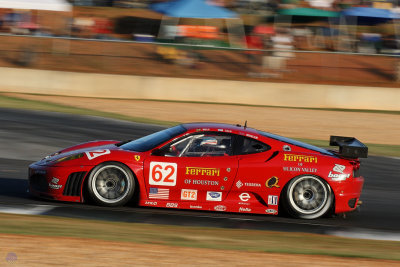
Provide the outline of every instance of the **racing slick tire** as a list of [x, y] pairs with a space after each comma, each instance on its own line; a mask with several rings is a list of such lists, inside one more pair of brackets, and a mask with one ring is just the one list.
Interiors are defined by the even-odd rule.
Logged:
[[88, 182], [87, 186], [89, 195], [94, 202], [102, 206], [122, 206], [131, 200], [135, 192], [136, 184], [134, 176], [131, 170], [123, 164], [116, 162], [108, 162], [97, 165], [91, 172], [88, 178]]
[[285, 192], [284, 207], [289, 214], [295, 217], [303, 219], [313, 219], [318, 218], [326, 214], [331, 208], [333, 201], [333, 194], [329, 185], [322, 179], [316, 176], [308, 175], [303, 175], [293, 178], [289, 183]]

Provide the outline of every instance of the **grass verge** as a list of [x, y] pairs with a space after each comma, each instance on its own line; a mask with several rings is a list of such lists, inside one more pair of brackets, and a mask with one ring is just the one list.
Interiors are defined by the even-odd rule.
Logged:
[[396, 260], [400, 261], [400, 242], [389, 241], [362, 240], [312, 234], [235, 229], [227, 229], [200, 227], [174, 226], [131, 223], [110, 222], [76, 219], [41, 216], [35, 216], [0, 214], [0, 233], [47, 236], [59, 236], [81, 238], [88, 238], [114, 241], [189, 247], [237, 250], [260, 252], [320, 255]]
[[[180, 122], [156, 120], [155, 119], [138, 117], [132, 117], [110, 112], [106, 112], [69, 106], [41, 101], [23, 99], [21, 98], [7, 96], [0, 93], [0, 107], [37, 110], [49, 111], [73, 114], [86, 115], [102, 117], [111, 118], [135, 122], [154, 124], [169, 126], [179, 124]], [[369, 148], [369, 155], [378, 155], [400, 157], [400, 145], [367, 144]], [[327, 147], [328, 143], [327, 141], [308, 139], [302, 139], [294, 138], [296, 139], [311, 144], [322, 147]], [[397, 114], [397, 112], [388, 112], [386, 113]], [[384, 113], [383, 111], [375, 113]], [[375, 112], [373, 111], [365, 111], [368, 112]], [[358, 111], [357, 109], [352, 111]]]

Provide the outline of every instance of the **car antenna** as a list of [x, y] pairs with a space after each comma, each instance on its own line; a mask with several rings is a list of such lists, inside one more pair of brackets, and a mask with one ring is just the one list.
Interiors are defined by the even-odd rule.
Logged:
[[247, 120], [246, 120], [244, 125], [244, 129], [248, 128], [247, 127]]

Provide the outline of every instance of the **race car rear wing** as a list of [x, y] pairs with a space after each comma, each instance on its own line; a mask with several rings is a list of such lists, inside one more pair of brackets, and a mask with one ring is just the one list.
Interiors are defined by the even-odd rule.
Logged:
[[355, 138], [353, 137], [331, 136], [330, 137], [330, 146], [339, 146], [339, 155], [348, 158], [367, 158], [368, 154], [368, 147], [366, 146], [361, 142]]

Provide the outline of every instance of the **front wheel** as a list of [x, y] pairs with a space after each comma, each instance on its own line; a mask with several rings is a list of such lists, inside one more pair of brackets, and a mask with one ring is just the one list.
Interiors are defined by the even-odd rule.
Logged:
[[131, 170], [121, 163], [115, 162], [110, 162], [108, 163], [104, 163], [97, 166], [93, 169], [88, 179], [88, 191], [92, 199], [98, 204], [104, 206], [121, 206], [127, 203], [131, 199], [134, 194], [135, 188], [135, 180], [131, 171]]
[[330, 186], [323, 180], [315, 176], [300, 176], [291, 180], [287, 187], [286, 194], [285, 205], [288, 212], [293, 216], [304, 219], [314, 219], [322, 216], [327, 213], [331, 206], [333, 201], [333, 195]]

